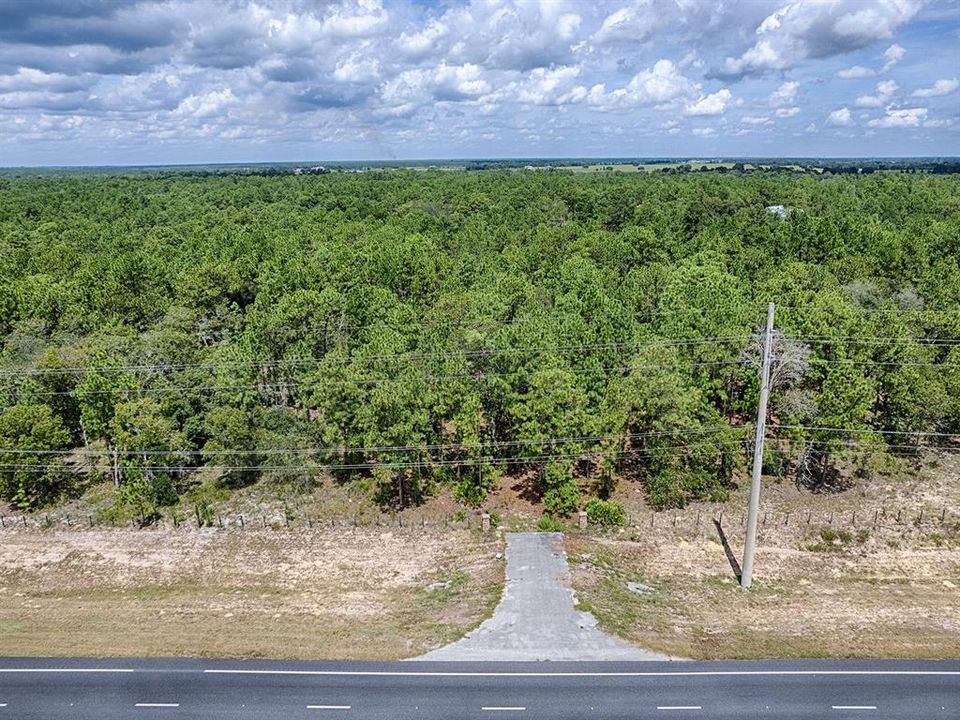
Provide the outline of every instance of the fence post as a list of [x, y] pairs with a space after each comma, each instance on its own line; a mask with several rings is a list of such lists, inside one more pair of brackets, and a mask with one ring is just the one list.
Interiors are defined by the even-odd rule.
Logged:
[[490, 531], [491, 527], [491, 521], [489, 513], [483, 513], [481, 517], [482, 525], [482, 531], [486, 533]]
[[586, 512], [581, 510], [578, 515], [578, 525], [579, 529], [583, 530], [587, 528], [588, 524], [588, 517]]
[[245, 527], [245, 523], [243, 514], [241, 513], [239, 516], [240, 526], [242, 531]]

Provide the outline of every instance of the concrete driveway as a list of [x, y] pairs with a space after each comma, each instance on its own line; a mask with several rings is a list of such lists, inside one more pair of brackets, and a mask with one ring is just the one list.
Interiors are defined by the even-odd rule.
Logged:
[[589, 613], [575, 610], [574, 592], [569, 586], [568, 567], [560, 533], [511, 533], [507, 535], [505, 592], [492, 617], [459, 641], [421, 656], [417, 660], [507, 661], [574, 660], [668, 660], [673, 658], [636, 648], [597, 629], [595, 618]]

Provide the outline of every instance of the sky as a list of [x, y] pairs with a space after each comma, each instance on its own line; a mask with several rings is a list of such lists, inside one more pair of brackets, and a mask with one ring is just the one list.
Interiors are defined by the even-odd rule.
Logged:
[[960, 156], [960, 0], [439, 0], [259, 0], [0, 0], [0, 166], [75, 165], [526, 157]]

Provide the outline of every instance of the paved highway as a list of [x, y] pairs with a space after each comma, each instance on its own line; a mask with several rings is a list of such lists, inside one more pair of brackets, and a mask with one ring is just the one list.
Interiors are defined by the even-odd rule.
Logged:
[[0, 720], [136, 720], [324, 718], [401, 720], [419, 718], [450, 720], [480, 718], [563, 719], [726, 718], [742, 720], [751, 718], [937, 720], [960, 719], [960, 662], [868, 661], [741, 662], [491, 663], [402, 663], [222, 661], [208, 660], [106, 660], [0, 659]]

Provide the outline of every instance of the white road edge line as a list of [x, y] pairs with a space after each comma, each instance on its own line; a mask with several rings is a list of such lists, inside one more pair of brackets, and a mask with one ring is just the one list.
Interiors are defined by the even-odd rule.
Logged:
[[307, 709], [317, 709], [340, 710], [348, 710], [352, 709], [350, 705], [306, 705]]
[[960, 671], [855, 671], [830, 670], [738, 671], [699, 671], [625, 672], [492, 672], [396, 671], [282, 670], [226, 669], [204, 669], [202, 673], [209, 674], [292, 675], [321, 676], [440, 677], [523, 677], [544, 678], [555, 677], [559, 678], [582, 677], [685, 677], [708, 676], [960, 676]]
[[481, 709], [484, 711], [514, 711], [514, 712], [527, 710], [525, 706], [483, 706]]
[[178, 708], [180, 703], [136, 703], [134, 707], [149, 708]]
[[657, 706], [657, 710], [665, 711], [680, 710], [700, 710], [703, 708], [700, 706]]
[[878, 706], [870, 705], [833, 705], [831, 709], [838, 710], [876, 710]]
[[117, 668], [78, 669], [73, 668], [0, 668], [0, 673], [134, 673], [135, 669]]

